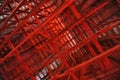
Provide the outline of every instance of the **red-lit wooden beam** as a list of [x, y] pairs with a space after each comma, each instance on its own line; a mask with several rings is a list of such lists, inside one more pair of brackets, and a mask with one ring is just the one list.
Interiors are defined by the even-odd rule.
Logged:
[[[2, 59], [1, 60], [3, 61], [8, 58], [11, 54], [14, 54], [14, 50], [15, 51], [28, 40], [36, 33], [38, 33], [39, 30], [44, 26], [52, 19], [58, 15], [66, 8], [74, 1], [72, 0], [68, 1], [66, 1], [61, 7], [58, 11], [56, 11], [44, 22], [40, 25], [39, 24], [39, 28], [38, 28], [28, 36], [18, 45], [9, 53]], [[18, 30], [20, 28], [19, 26]], [[17, 30], [14, 32], [15, 33]], [[23, 24], [22, 22], [21, 24]], [[8, 38], [8, 40], [9, 40], [9, 39]]]
[[[111, 2], [107, 1], [105, 2], [99, 6], [94, 9], [90, 12], [84, 16], [83, 16], [80, 18], [74, 23], [72, 25], [61, 32], [53, 38], [51, 38], [51, 40], [56, 39], [61, 35], [67, 31], [71, 30], [72, 29], [77, 25], [82, 23], [82, 21], [83, 21], [87, 18], [91, 16], [93, 14], [101, 9], [110, 3]], [[79, 15], [78, 14], [78, 16], [79, 16]]]
[[22, 0], [16, 8], [12, 11], [8, 17], [3, 23], [0, 27], [1, 27], [0, 30], [0, 32], [7, 27], [5, 27], [5, 26], [10, 18], [11, 18], [20, 7], [26, 0]]
[[[96, 8], [92, 11], [83, 17], [78, 20], [78, 21], [69, 28], [67, 30], [69, 30], [75, 26], [76, 25], [80, 23], [85, 20], [85, 19], [93, 14], [102, 8], [110, 2], [108, 1], [106, 1], [106, 2], [102, 4], [98, 7]], [[12, 36], [12, 34], [13, 34], [20, 28], [17, 28], [17, 29], [13, 31], [10, 35], [11, 36], [8, 36], [8, 39], [7, 38], [3, 45], [9, 40], [9, 37]], [[41, 23], [39, 26], [42, 28], [44, 25], [41, 27]], [[65, 31], [67, 31], [65, 30], [60, 33], [61, 34]], [[20, 22], [20, 25], [24, 23], [23, 21], [21, 24]], [[2, 45], [0, 46], [1, 48], [2, 46]], [[58, 36], [57, 34], [56, 36]], [[38, 29], [38, 31], [39, 31], [39, 30]], [[36, 30], [36, 32], [37, 32], [37, 31]], [[54, 38], [53, 37], [53, 39], [54, 39]]]
[[63, 74], [57, 75], [54, 77], [56, 79], [64, 76], [76, 71], [83, 67], [90, 65], [92, 62], [103, 59], [103, 58], [108, 56], [115, 52], [116, 52], [120, 51], [120, 45], [116, 46], [105, 52], [101, 54], [100, 54], [97, 56], [89, 60], [78, 65], [74, 67], [69, 69], [70, 70], [66, 70]]
[[1, 48], [9, 41], [13, 34], [14, 34], [20, 29], [21, 29], [22, 26], [28, 21], [29, 17], [32, 17], [30, 16], [35, 15], [33, 14], [39, 10], [38, 6], [39, 8], [41, 6], [45, 3], [47, 3], [45, 2], [49, 0], [45, 0], [43, 1], [36, 6], [31, 12], [32, 13], [28, 13], [30, 14], [25, 18], [27, 19], [20, 21], [22, 22], [19, 22], [17, 27], [14, 31], [9, 34], [2, 45], [0, 45], [0, 49]]
[[90, 38], [84, 40], [79, 43], [73, 47], [69, 49], [63, 53], [57, 55], [53, 58], [50, 60], [46, 62], [46, 61], [42, 63], [44, 63], [43, 66], [41, 64], [41, 68], [45, 65], [46, 65], [56, 60], [57, 59], [58, 59], [62, 56], [66, 56], [70, 54], [70, 52], [71, 52], [77, 48], [80, 48], [81, 47], [90, 41], [91, 41], [97, 38], [98, 36], [103, 34], [109, 31], [120, 24], [120, 22], [117, 22], [111, 26], [106, 27], [99, 31], [95, 34], [94, 33], [91, 37], [90, 35]]
[[10, 1], [6, 0], [0, 9], [0, 13], [4, 8], [9, 2]]
[[[43, 63], [40, 68], [40, 69], [44, 67], [43, 66], [47, 65], [52, 62], [56, 60], [57, 59], [61, 58], [61, 57], [69, 55], [71, 51], [77, 49], [75, 48], [81, 47], [90, 41], [94, 40], [95, 39], [100, 35], [109, 31], [120, 24], [120, 22], [117, 22], [111, 26], [106, 27], [99, 31], [95, 34], [93, 34], [90, 38], [86, 39], [79, 43], [75, 46], [71, 48], [63, 53], [57, 55], [53, 58], [48, 61], [43, 61]], [[103, 54], [103, 53], [102, 52], [102, 54]]]
[[[105, 3], [104, 6], [103, 4], [101, 8], [101, 5], [99, 9], [97, 7], [98, 11], [100, 9], [106, 5]], [[94, 11], [90, 12], [93, 13], [93, 12]], [[80, 20], [81, 20], [81, 19], [80, 18]], [[71, 51], [71, 50], [70, 49], [70, 51]]]

